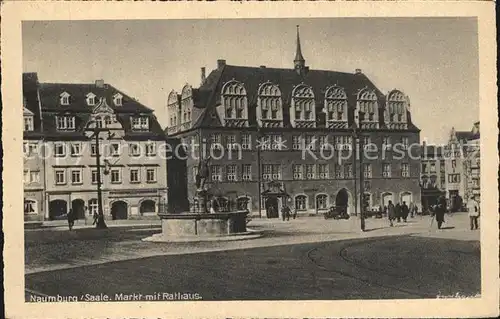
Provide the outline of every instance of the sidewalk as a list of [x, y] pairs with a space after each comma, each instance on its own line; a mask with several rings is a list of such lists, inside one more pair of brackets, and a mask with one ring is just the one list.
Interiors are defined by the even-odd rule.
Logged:
[[[109, 227], [134, 227], [138, 226], [151, 227], [160, 227], [161, 223], [160, 219], [134, 220], [105, 220], [106, 225]], [[67, 220], [55, 220], [53, 221], [44, 221], [42, 224], [35, 228], [31, 228], [25, 227], [25, 231], [38, 231], [46, 229], [55, 230], [68, 230], [68, 224]], [[92, 225], [92, 221], [81, 219], [83, 220], [76, 220], [73, 229], [95, 228], [95, 225]]]

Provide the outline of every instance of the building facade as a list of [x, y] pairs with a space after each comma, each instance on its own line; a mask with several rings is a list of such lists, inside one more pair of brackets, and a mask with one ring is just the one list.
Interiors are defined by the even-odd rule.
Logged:
[[475, 195], [478, 201], [480, 198], [480, 145], [479, 122], [475, 122], [471, 131], [456, 131], [453, 127], [450, 132], [450, 137], [447, 143], [441, 146], [435, 145], [423, 145], [422, 150], [421, 184], [422, 190], [422, 198], [427, 198], [423, 204], [426, 207], [433, 204], [438, 195], [443, 195], [448, 199], [449, 205], [452, 211], [462, 210], [468, 197]]
[[[386, 205], [389, 200], [420, 203], [420, 161], [407, 155], [413, 145], [418, 145], [412, 151], [419, 155], [419, 129], [412, 123], [408, 97], [400, 89], [383, 94], [359, 69], [354, 73], [347, 73], [308, 69], [301, 51], [299, 35], [297, 30], [296, 55], [291, 69], [236, 66], [227, 64], [225, 60], [218, 60], [216, 69], [206, 76], [202, 67], [201, 84], [197, 89], [188, 84], [179, 93], [172, 91], [167, 100], [169, 123], [167, 131], [170, 136], [181, 139], [188, 150], [187, 165], [188, 192], [192, 207], [196, 207], [195, 196], [196, 191], [195, 178], [200, 157], [205, 158], [210, 154], [210, 173], [208, 189], [223, 209], [239, 209], [249, 199], [248, 207], [255, 215], [277, 217], [281, 207], [286, 203], [302, 214], [318, 214], [333, 206], [345, 206], [350, 214], [360, 208], [357, 193], [360, 188], [359, 173], [362, 167], [364, 172], [363, 188], [370, 206]], [[359, 141], [368, 149], [373, 147], [362, 163], [353, 155], [355, 126]]]
[[[100, 158], [103, 206], [105, 219], [156, 218], [160, 204], [167, 202], [167, 188], [164, 134], [152, 110], [102, 80], [98, 80], [93, 84], [38, 83], [40, 102], [43, 136], [45, 199], [44, 220], [62, 219], [71, 208], [79, 219], [91, 219], [94, 212], [98, 212], [97, 187], [97, 153]], [[96, 135], [95, 127], [103, 130]]]
[[24, 174], [23, 184], [24, 196], [24, 221], [42, 221], [45, 213], [45, 183], [44, 156], [38, 156], [39, 152], [43, 150], [43, 131], [41, 118], [40, 103], [38, 92], [38, 79], [36, 74], [32, 73], [27, 73], [23, 75], [23, 150], [24, 156], [23, 160]]

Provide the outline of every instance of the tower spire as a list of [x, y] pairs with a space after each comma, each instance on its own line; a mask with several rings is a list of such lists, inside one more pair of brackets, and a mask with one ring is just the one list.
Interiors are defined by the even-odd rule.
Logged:
[[301, 49], [300, 37], [299, 30], [299, 25], [297, 25], [297, 30], [296, 49], [296, 55], [294, 61], [294, 65], [295, 69], [301, 73], [305, 66], [305, 60], [302, 54]]

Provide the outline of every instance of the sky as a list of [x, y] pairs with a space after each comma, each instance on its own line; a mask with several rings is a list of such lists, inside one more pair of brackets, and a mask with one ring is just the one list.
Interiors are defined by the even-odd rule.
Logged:
[[316, 18], [292, 19], [139, 20], [64, 21], [31, 21], [23, 23], [23, 72], [37, 72], [40, 82], [92, 83], [97, 79], [102, 79], [152, 108], [163, 126], [167, 124], [166, 103], [169, 92], [174, 89], [179, 93], [186, 82], [197, 88], [200, 83], [200, 68], [207, 67], [207, 76], [216, 66], [217, 59], [225, 59], [229, 65], [258, 66], [262, 65], [279, 68], [292, 68], [295, 54], [296, 25], [300, 25], [302, 51], [307, 65], [312, 69], [352, 72], [360, 68], [383, 93], [398, 88], [410, 97], [412, 120], [421, 130], [421, 139], [433, 143], [445, 143], [453, 126], [456, 130], [471, 130], [473, 122], [479, 120], [479, 85], [477, 20], [473, 18]]

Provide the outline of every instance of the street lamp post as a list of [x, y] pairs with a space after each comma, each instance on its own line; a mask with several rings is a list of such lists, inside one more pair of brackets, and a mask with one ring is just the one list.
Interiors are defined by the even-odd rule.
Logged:
[[[354, 158], [353, 165], [354, 169], [354, 174], [355, 206], [356, 211], [357, 209], [357, 205], [359, 200], [360, 226], [362, 231], [365, 231], [365, 225], [364, 202], [364, 166], [363, 168], [364, 147], [362, 139], [364, 137], [362, 136], [361, 123], [358, 128], [356, 123], [354, 123], [353, 128]], [[358, 154], [359, 154], [359, 166], [360, 164], [359, 172], [359, 198], [358, 193], [357, 183], [358, 179], [356, 167]], [[359, 147], [359, 153], [357, 152]]]
[[261, 191], [262, 193], [261, 184], [261, 144], [260, 140], [261, 136], [261, 131], [259, 126], [257, 129], [257, 137], [255, 145], [256, 145], [257, 155], [257, 167], [258, 179], [257, 177], [258, 183], [258, 200], [259, 218], [262, 218], [261, 214], [262, 206], [261, 208], [262, 204]]

